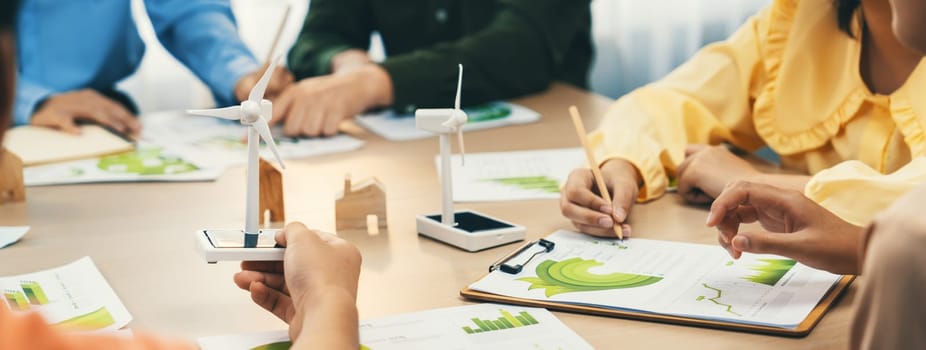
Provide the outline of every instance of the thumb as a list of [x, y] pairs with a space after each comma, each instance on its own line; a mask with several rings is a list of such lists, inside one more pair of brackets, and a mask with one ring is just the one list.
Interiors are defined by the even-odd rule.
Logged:
[[611, 185], [611, 189], [612, 203], [613, 211], [612, 215], [616, 223], [621, 223], [625, 222], [630, 212], [631, 208], [637, 197], [638, 191], [634, 186], [630, 186], [625, 182], [617, 181]]
[[61, 118], [57, 124], [57, 127], [62, 131], [70, 134], [79, 135], [81, 134], [81, 129], [75, 124], [74, 119], [70, 118]]
[[773, 254], [785, 256], [791, 256], [799, 244], [794, 234], [788, 234], [765, 232], [740, 232], [732, 239], [731, 244], [734, 249], [745, 252], [763, 254]]

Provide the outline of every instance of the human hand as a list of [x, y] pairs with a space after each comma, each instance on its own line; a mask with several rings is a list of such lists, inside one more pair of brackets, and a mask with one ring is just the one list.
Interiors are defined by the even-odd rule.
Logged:
[[[846, 222], [796, 191], [782, 189], [768, 185], [740, 181], [730, 185], [714, 200], [706, 223], [708, 227], [716, 227], [719, 231], [718, 242], [737, 260], [743, 252], [776, 254], [794, 259], [808, 266], [842, 274], [857, 274], [861, 240], [863, 229]], [[740, 224], [753, 223], [758, 221], [765, 231], [740, 231]]]
[[[264, 94], [264, 99], [273, 100], [283, 93], [283, 91], [293, 83], [294, 78], [291, 72], [285, 66], [277, 66], [273, 71]], [[238, 101], [243, 101], [248, 99], [250, 92], [254, 87], [267, 69], [267, 65], [263, 65], [260, 69], [254, 71], [240, 78], [236, 84], [234, 90], [234, 95]]]
[[358, 49], [347, 49], [333, 56], [331, 60], [331, 72], [333, 73], [346, 72], [353, 69], [364, 66], [373, 62], [367, 51]]
[[269, 124], [284, 123], [284, 134], [291, 137], [306, 136], [332, 136], [337, 134], [341, 122], [374, 107], [391, 105], [393, 100], [392, 81], [388, 73], [380, 66], [373, 64], [367, 64], [345, 72], [301, 80], [289, 88], [274, 102], [273, 117]]
[[725, 146], [689, 145], [686, 149], [686, 159], [677, 167], [678, 188], [677, 192], [688, 202], [699, 204], [708, 204], [722, 192], [727, 184], [737, 181], [746, 181], [762, 174], [746, 161], [730, 152]]
[[[340, 314], [348, 313], [343, 308], [350, 307], [356, 313], [356, 301], [361, 261], [360, 253], [355, 246], [333, 235], [310, 230], [300, 223], [293, 223], [277, 233], [276, 238], [277, 243], [286, 247], [283, 262], [241, 262], [242, 271], [235, 274], [234, 279], [239, 288], [249, 291], [254, 302], [290, 325], [290, 335], [294, 342], [302, 332], [304, 323], [315, 314], [331, 309]], [[324, 318], [319, 314], [314, 316]]]
[[129, 136], [137, 136], [141, 129], [141, 124], [130, 111], [117, 102], [91, 89], [83, 89], [54, 95], [45, 100], [34, 113], [30, 123], [36, 126], [42, 126], [60, 130], [72, 134], [80, 134], [80, 129], [77, 125], [77, 121], [87, 121], [94, 122]]
[[613, 159], [604, 163], [600, 168], [603, 180], [612, 196], [611, 206], [600, 196], [594, 177], [590, 169], [579, 168], [573, 171], [568, 178], [561, 195], [560, 204], [562, 214], [572, 221], [573, 225], [580, 231], [594, 236], [607, 237], [615, 237], [613, 227], [616, 223], [622, 225], [624, 237], [629, 237], [632, 229], [625, 222], [638, 195], [642, 178], [634, 166], [628, 161], [621, 159]]

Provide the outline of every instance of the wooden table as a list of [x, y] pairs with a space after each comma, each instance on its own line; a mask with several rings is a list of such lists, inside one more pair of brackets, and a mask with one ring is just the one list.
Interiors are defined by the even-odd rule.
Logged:
[[[0, 225], [32, 225], [32, 230], [20, 243], [0, 251], [0, 276], [24, 273], [65, 264], [89, 254], [134, 316], [131, 328], [187, 338], [221, 334], [283, 329], [286, 325], [252, 303], [247, 294], [233, 285], [232, 274], [238, 270], [238, 263], [205, 264], [194, 248], [193, 233], [199, 228], [243, 227], [244, 167], [233, 168], [215, 182], [187, 183], [105, 184], [28, 188], [27, 203], [0, 206]], [[309, 226], [334, 232], [334, 195], [341, 188], [344, 174], [350, 172], [355, 180], [375, 175], [386, 185], [389, 230], [373, 237], [364, 231], [339, 232], [341, 236], [358, 245], [364, 256], [358, 304], [361, 319], [466, 304], [457, 291], [484, 275], [489, 264], [516, 246], [510, 245], [472, 254], [416, 235], [415, 214], [439, 212], [439, 186], [433, 158], [439, 149], [436, 138], [406, 142], [389, 142], [352, 125], [347, 131], [368, 142], [360, 151], [288, 162], [284, 178], [287, 219], [307, 222]], [[596, 348], [665, 348], [681, 346], [692, 349], [806, 349], [845, 348], [855, 290], [853, 286], [807, 338], [795, 339], [557, 312], [556, 315]], [[468, 152], [506, 151], [579, 146], [566, 110], [571, 103], [579, 106], [589, 126], [595, 126], [611, 100], [563, 85], [555, 85], [548, 92], [515, 101], [544, 114], [541, 123], [466, 133]], [[631, 217], [635, 236], [710, 244], [716, 244], [716, 232], [703, 226], [706, 209], [686, 206], [673, 194], [651, 203], [634, 207]], [[556, 199], [511, 202], [463, 204], [457, 207], [472, 208], [528, 227], [528, 239], [537, 239], [557, 229], [572, 228], [560, 213]]]

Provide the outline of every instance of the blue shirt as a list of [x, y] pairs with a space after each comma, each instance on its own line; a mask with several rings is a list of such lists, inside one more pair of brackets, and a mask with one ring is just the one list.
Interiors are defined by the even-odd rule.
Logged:
[[[16, 125], [28, 124], [37, 104], [53, 94], [86, 88], [113, 89], [116, 83], [135, 72], [144, 54], [145, 46], [139, 35], [131, 13], [130, 0], [24, 0], [20, 11], [17, 36], [19, 72], [14, 110], [14, 121]], [[168, 51], [208, 85], [218, 105], [235, 104], [234, 87], [241, 77], [260, 68], [257, 60], [238, 36], [235, 20], [228, 0], [144, 0], [145, 6], [159, 40]]]

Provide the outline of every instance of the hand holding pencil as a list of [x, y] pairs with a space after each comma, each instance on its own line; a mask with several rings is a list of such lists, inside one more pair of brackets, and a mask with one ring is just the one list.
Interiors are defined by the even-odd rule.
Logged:
[[579, 231], [595, 236], [623, 238], [630, 235], [630, 226], [625, 223], [638, 194], [641, 178], [634, 166], [624, 159], [612, 159], [605, 162], [599, 168], [586, 137], [586, 131], [577, 110], [571, 106], [570, 111], [589, 163], [589, 167], [577, 169], [572, 172], [564, 187], [560, 205], [563, 215], [570, 219]]

